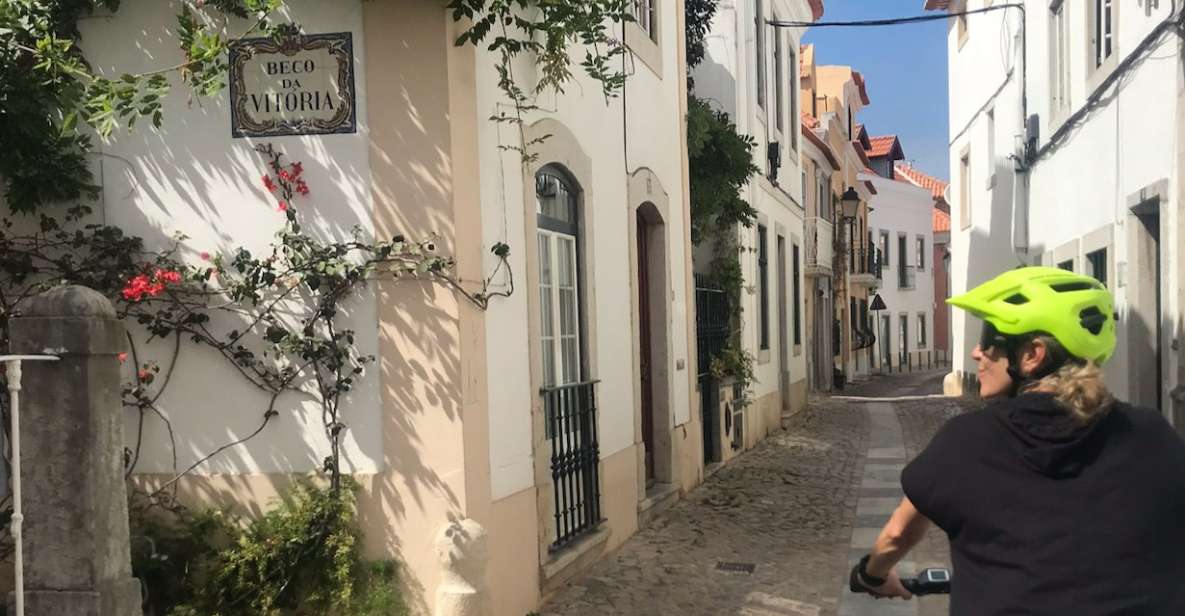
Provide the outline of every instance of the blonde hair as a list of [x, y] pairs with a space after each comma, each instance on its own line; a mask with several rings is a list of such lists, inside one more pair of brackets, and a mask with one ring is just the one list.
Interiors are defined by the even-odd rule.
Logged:
[[[1070, 358], [1057, 370], [1039, 380], [1033, 387], [1053, 393], [1056, 401], [1078, 422], [1083, 425], [1088, 425], [1104, 417], [1114, 404], [1114, 397], [1106, 387], [1100, 367], [1093, 361]], [[1042, 335], [1037, 338], [1050, 347], [1053, 354], [1064, 353], [1064, 349], [1053, 337]]]

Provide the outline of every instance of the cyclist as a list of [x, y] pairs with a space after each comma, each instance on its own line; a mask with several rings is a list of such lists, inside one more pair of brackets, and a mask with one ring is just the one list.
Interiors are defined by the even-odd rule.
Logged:
[[977, 362], [980, 396], [990, 401], [985, 409], [955, 417], [940, 429], [926, 449], [902, 471], [903, 500], [880, 534], [873, 549], [851, 570], [850, 589], [884, 597], [910, 598], [893, 569], [934, 523], [949, 535], [955, 580], [951, 589], [951, 612], [960, 616], [1012, 614], [1068, 615], [1137, 614], [1151, 616], [1185, 614], [1185, 443], [1158, 412], [1115, 400], [1104, 384], [1099, 368], [1115, 350], [1115, 318], [1111, 296], [1097, 280], [1058, 269], [1026, 266], [1006, 273], [948, 302], [983, 320], [983, 334], [971, 357]]

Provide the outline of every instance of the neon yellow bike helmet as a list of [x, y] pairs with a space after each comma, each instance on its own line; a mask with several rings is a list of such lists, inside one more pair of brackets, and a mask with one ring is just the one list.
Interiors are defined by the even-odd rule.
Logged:
[[1008, 338], [1040, 333], [1048, 334], [1057, 340], [1070, 356], [1102, 365], [1109, 359], [1116, 347], [1115, 314], [1111, 295], [1101, 283], [1093, 278], [1060, 269], [1047, 267], [1023, 267], [1006, 272], [964, 294], [947, 300], [949, 304], [963, 309], [985, 321], [985, 335], [988, 326]]

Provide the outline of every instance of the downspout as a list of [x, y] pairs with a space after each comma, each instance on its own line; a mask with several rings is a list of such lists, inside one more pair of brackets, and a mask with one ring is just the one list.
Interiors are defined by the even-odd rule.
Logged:
[[1028, 165], [1030, 154], [1028, 148], [1027, 63], [1027, 13], [1023, 5], [1019, 5], [1021, 17], [1020, 22], [1020, 126], [1022, 138], [1021, 159], [1014, 167], [1014, 177], [1013, 196], [1015, 207], [1014, 236], [1013, 240], [1014, 252], [1020, 261], [1027, 262], [1030, 245], [1030, 188], [1031, 178]]

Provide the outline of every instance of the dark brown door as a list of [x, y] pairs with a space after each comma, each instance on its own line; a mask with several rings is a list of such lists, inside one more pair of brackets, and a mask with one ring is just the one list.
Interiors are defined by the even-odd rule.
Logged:
[[649, 228], [641, 213], [637, 213], [637, 242], [639, 329], [641, 405], [642, 438], [645, 450], [645, 476], [648, 484], [654, 480], [654, 442], [651, 344], [650, 303], [648, 273], [649, 265], [648, 242]]

